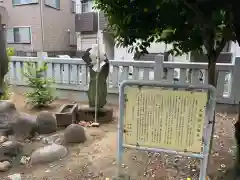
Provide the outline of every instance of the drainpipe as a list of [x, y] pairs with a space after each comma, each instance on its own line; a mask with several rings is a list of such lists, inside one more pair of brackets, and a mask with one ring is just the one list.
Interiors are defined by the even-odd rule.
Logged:
[[44, 16], [43, 9], [43, 4], [44, 6], [43, 0], [40, 0], [40, 12], [41, 26], [41, 43], [42, 41], [41, 46], [41, 53], [45, 52], [44, 51], [44, 18], [43, 20]]

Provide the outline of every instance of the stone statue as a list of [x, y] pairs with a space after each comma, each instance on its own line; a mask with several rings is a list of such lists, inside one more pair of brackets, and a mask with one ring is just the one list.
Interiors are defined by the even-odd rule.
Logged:
[[89, 107], [95, 107], [96, 89], [96, 82], [97, 72], [98, 74], [98, 89], [97, 108], [99, 109], [104, 107], [104, 105], [108, 102], [106, 101], [107, 95], [107, 79], [109, 72], [109, 63], [108, 58], [107, 58], [105, 53], [101, 50], [100, 55], [100, 62], [101, 64], [98, 73], [96, 69], [97, 63], [96, 58], [97, 60], [97, 55], [98, 45], [93, 45], [93, 47], [88, 49], [87, 49], [82, 58], [86, 63], [90, 70], [90, 79], [88, 93]]

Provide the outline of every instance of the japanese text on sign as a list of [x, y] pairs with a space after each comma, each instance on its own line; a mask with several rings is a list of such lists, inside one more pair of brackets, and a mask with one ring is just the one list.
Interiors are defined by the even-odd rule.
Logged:
[[124, 144], [133, 145], [144, 147], [157, 148], [170, 149], [180, 151], [197, 152], [201, 152], [204, 122], [207, 99], [207, 92], [195, 92], [180, 90], [176, 90], [157, 88], [144, 87], [140, 88], [136, 87], [128, 87], [126, 90], [126, 101], [124, 127], [125, 132], [124, 135]]

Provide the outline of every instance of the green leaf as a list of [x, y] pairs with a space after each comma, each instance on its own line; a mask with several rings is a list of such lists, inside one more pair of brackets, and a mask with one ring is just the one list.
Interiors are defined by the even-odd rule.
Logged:
[[[226, 41], [236, 40], [233, 19], [231, 15], [233, 11], [231, 4], [227, 1], [221, 0], [190, 1], [174, 0], [152, 0], [148, 1], [142, 0], [123, 0], [119, 1], [105, 0], [96, 0], [95, 2], [98, 9], [104, 12], [108, 19], [109, 25], [119, 46], [126, 47], [133, 46], [136, 54], [142, 54], [147, 52], [146, 50], [152, 42], [161, 43], [173, 44], [173, 49], [170, 51], [175, 54], [181, 54], [191, 52], [201, 52], [204, 46], [207, 50], [207, 54], [211, 55], [219, 52], [224, 46], [220, 43], [223, 39]], [[140, 45], [135, 43], [140, 40]], [[213, 38], [209, 36], [213, 33]], [[206, 47], [215, 47], [210, 49]]]

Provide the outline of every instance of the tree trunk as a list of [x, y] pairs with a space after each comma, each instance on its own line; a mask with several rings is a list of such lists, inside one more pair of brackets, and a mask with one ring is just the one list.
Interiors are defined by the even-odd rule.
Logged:
[[217, 80], [216, 76], [217, 78], [216, 74], [217, 76], [216, 67], [216, 58], [211, 58], [210, 60], [209, 58], [208, 65], [208, 84], [213, 85], [216, 89], [217, 84]]

